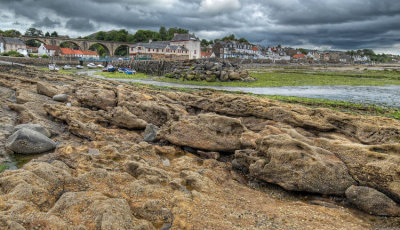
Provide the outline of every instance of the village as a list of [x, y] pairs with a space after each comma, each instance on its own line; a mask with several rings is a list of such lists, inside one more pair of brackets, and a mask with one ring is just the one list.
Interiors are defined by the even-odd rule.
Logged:
[[[250, 60], [257, 62], [282, 64], [291, 63], [304, 63], [311, 64], [315, 63], [352, 64], [359, 64], [374, 63], [370, 56], [362, 50], [357, 52], [334, 51], [330, 50], [326, 51], [287, 47], [283, 47], [280, 45], [267, 47], [234, 40], [216, 40], [214, 44], [203, 45], [200, 39], [191, 34], [181, 34], [175, 33], [173, 38], [168, 41], [152, 41], [151, 39], [147, 42], [130, 43], [124, 44], [119, 48], [126, 49], [124, 57], [138, 60], [143, 57], [147, 60], [182, 60], [205, 59], [215, 58], [220, 59], [233, 59]], [[83, 59], [90, 59], [93, 61], [105, 56], [100, 56], [96, 49], [89, 47], [85, 49], [76, 45], [68, 47], [43, 43], [41, 37], [36, 38], [12, 37], [0, 37], [0, 55], [5, 56], [27, 57], [36, 58]], [[27, 39], [33, 39], [40, 44], [36, 47], [27, 45]], [[393, 62], [397, 62], [400, 60], [397, 55], [389, 55], [386, 56]], [[74, 39], [70, 38], [66, 42], [70, 44], [76, 44]], [[109, 51], [106, 56], [121, 57]], [[105, 47], [102, 43], [104, 41], [99, 41], [99, 45]]]

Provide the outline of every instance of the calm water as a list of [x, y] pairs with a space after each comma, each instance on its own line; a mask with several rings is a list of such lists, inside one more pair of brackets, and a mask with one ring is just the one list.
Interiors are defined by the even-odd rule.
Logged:
[[94, 74], [97, 71], [85, 71], [79, 73], [88, 75], [96, 78], [105, 79], [123, 82], [128, 82], [141, 83], [159, 86], [186, 88], [205, 88], [229, 91], [236, 91], [264, 95], [273, 95], [290, 96], [325, 99], [345, 101], [361, 104], [374, 105], [378, 105], [386, 107], [391, 107], [400, 108], [400, 86], [396, 85], [380, 86], [296, 86], [274, 87], [235, 87], [213, 86], [189, 85], [185, 84], [161, 82], [150, 80], [118, 79], [105, 78]]

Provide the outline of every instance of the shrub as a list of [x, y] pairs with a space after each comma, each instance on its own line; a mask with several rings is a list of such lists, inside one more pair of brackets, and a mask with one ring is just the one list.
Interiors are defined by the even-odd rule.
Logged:
[[168, 73], [164, 76], [167, 78], [173, 78], [175, 76], [173, 74], [169, 73]]
[[40, 57], [45, 58], [49, 58], [49, 56], [47, 55], [43, 55]]

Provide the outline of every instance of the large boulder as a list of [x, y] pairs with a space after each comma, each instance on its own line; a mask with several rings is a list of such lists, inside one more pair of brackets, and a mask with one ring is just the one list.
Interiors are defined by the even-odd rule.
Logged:
[[250, 172], [250, 176], [272, 183], [277, 184], [285, 189], [295, 191], [301, 191], [324, 194], [343, 195], [348, 187], [356, 183], [349, 173], [347, 168], [344, 163], [329, 151], [322, 149], [294, 139], [286, 134], [279, 135], [271, 135], [257, 141], [258, 146], [256, 150], [250, 150], [236, 151], [233, 165], [237, 168]]
[[44, 82], [38, 82], [37, 85], [37, 93], [40, 94], [45, 95], [52, 98], [54, 96], [57, 94], [58, 94], [59, 90], [57, 87], [51, 84]]
[[123, 128], [134, 129], [142, 129], [146, 128], [147, 124], [147, 122], [143, 120], [138, 118], [133, 114], [125, 107], [116, 107], [113, 112], [112, 119], [111, 117], [111, 122], [116, 125]]
[[246, 128], [244, 127], [239, 119], [231, 118], [214, 114], [201, 114], [197, 116], [187, 116], [182, 118], [178, 121], [171, 121], [164, 125], [159, 135], [163, 139], [180, 146], [186, 146], [198, 149], [213, 151], [233, 151], [241, 148], [240, 138], [242, 133], [246, 131]]
[[36, 124], [28, 123], [26, 124], [21, 124], [14, 127], [13, 133], [17, 132], [19, 130], [24, 128], [32, 130], [40, 133], [46, 136], [46, 137], [50, 137], [51, 135], [51, 133], [43, 126], [39, 124]]
[[44, 135], [36, 131], [26, 128], [22, 128], [9, 137], [6, 143], [6, 147], [16, 153], [25, 154], [37, 154], [46, 152], [52, 150], [56, 148], [56, 143]]
[[241, 78], [239, 73], [235, 72], [230, 72], [229, 75], [229, 79], [232, 80], [240, 80]]
[[351, 186], [346, 190], [345, 194], [348, 200], [362, 210], [368, 213], [373, 215], [384, 216], [400, 216], [400, 207], [391, 199], [384, 194], [372, 188], [367, 187], [363, 186]]
[[94, 89], [92, 88], [88, 89], [84, 88], [77, 91], [76, 94], [79, 102], [88, 106], [97, 108], [105, 110], [110, 107], [115, 107], [117, 103], [116, 93], [112, 90], [105, 89], [99, 88]]

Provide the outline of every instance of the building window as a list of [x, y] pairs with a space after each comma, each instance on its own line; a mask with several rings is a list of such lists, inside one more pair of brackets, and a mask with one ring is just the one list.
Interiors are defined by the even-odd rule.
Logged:
[[194, 54], [196, 54], [196, 50], [194, 50]]

